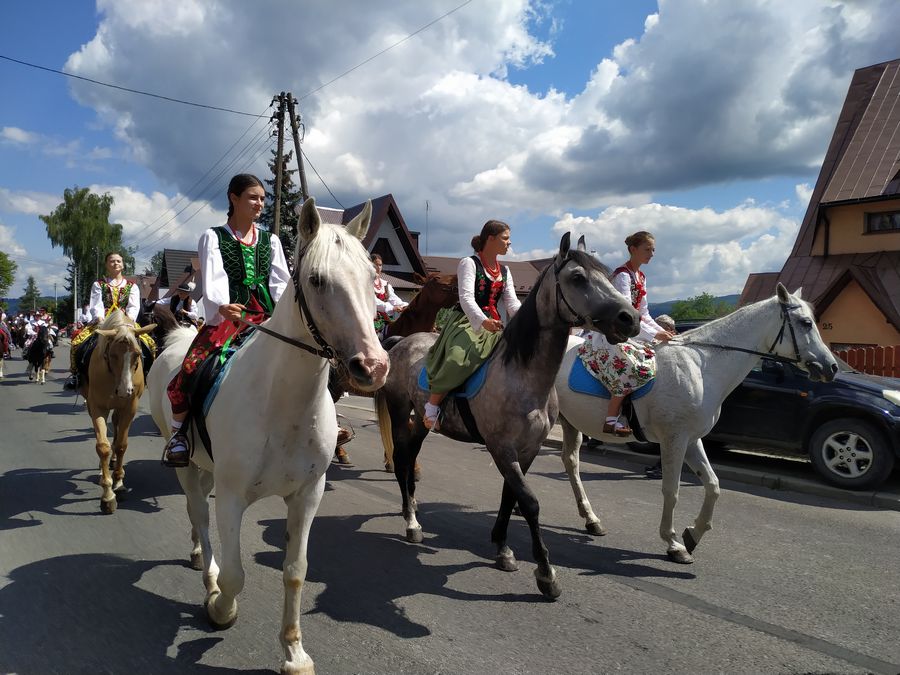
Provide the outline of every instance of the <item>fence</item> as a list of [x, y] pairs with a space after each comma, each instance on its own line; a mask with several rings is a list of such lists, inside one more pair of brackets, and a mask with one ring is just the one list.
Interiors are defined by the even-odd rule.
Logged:
[[836, 355], [845, 361], [852, 367], [859, 371], [871, 374], [892, 377], [900, 377], [900, 345], [896, 346], [857, 348], [837, 351]]

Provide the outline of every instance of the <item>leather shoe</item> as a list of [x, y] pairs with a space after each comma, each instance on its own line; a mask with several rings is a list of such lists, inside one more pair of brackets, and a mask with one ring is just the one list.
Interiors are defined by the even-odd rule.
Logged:
[[603, 433], [610, 434], [620, 437], [628, 436], [632, 434], [632, 429], [629, 427], [618, 422], [612, 423], [606, 422], [603, 427]]
[[353, 439], [355, 435], [353, 431], [349, 429], [343, 427], [339, 427], [336, 444], [337, 448], [338, 447], [342, 446], [349, 442]]
[[189, 466], [190, 462], [190, 454], [187, 442], [187, 438], [182, 434], [175, 434], [169, 440], [165, 447], [164, 455], [162, 460], [162, 464], [167, 467], [180, 468]]

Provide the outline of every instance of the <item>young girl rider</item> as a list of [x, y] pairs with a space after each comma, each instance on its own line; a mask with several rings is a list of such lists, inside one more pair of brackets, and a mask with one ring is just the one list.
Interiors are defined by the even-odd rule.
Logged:
[[[64, 387], [74, 389], [81, 385], [77, 384], [78, 375], [78, 365], [90, 339], [98, 326], [115, 309], [121, 309], [132, 322], [136, 322], [140, 306], [140, 291], [138, 285], [127, 280], [124, 275], [124, 261], [120, 252], [108, 252], [105, 257], [106, 276], [95, 281], [92, 285], [87, 311], [90, 322], [71, 339], [70, 362], [71, 377]], [[149, 368], [149, 361], [155, 356], [156, 346], [152, 337], [148, 334], [143, 334], [138, 337], [144, 349], [145, 371]]]
[[652, 379], [655, 374], [654, 352], [649, 345], [654, 341], [667, 341], [675, 337], [675, 332], [666, 330], [655, 322], [649, 315], [645, 276], [639, 267], [650, 262], [655, 252], [655, 239], [648, 231], [638, 231], [625, 239], [630, 259], [614, 271], [611, 281], [616, 289], [632, 302], [633, 307], [639, 311], [641, 316], [640, 333], [634, 339], [612, 346], [601, 333], [589, 332], [578, 352], [589, 372], [600, 380], [609, 391], [611, 396], [608, 406], [603, 432], [621, 436], [631, 435], [631, 429], [618, 419], [625, 396]]
[[265, 191], [261, 180], [251, 174], [238, 174], [231, 179], [227, 192], [229, 204], [227, 224], [207, 230], [200, 238], [198, 250], [204, 294], [202, 300], [206, 321], [187, 352], [180, 371], [167, 388], [173, 412], [173, 435], [166, 445], [163, 463], [168, 466], [187, 466], [190, 460], [186, 438], [180, 429], [190, 407], [185, 390], [186, 380], [211, 352], [241, 330], [242, 324], [237, 323], [240, 318], [253, 323], [260, 323], [268, 317], [290, 281], [290, 274], [279, 238], [259, 229], [255, 222], [264, 207]]
[[447, 394], [465, 382], [488, 358], [502, 335], [503, 324], [497, 307], [502, 301], [509, 319], [521, 305], [515, 294], [515, 286], [509, 269], [498, 262], [498, 256], [506, 254], [511, 246], [509, 225], [499, 220], [489, 220], [471, 242], [475, 254], [460, 260], [458, 267], [459, 304], [452, 310], [446, 319], [440, 336], [429, 352], [426, 363], [426, 370], [431, 394], [425, 408], [424, 425], [429, 429], [436, 429], [442, 401]]

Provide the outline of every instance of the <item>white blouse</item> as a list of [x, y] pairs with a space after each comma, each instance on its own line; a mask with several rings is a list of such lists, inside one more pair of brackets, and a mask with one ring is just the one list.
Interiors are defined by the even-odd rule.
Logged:
[[[88, 310], [93, 320], [98, 320], [102, 321], [105, 317], [105, 307], [103, 301], [102, 289], [98, 280], [92, 284]], [[137, 320], [140, 307], [140, 290], [138, 284], [134, 283], [131, 287], [127, 301], [124, 308], [125, 314], [133, 321]], [[120, 301], [118, 306], [122, 307], [122, 302]], [[108, 277], [105, 281], [109, 282]]]
[[[218, 313], [219, 306], [231, 304], [228, 279], [219, 246], [218, 236], [213, 229], [208, 229], [201, 236], [198, 247], [203, 287], [202, 307], [206, 322], [212, 325], [219, 325], [224, 318]], [[273, 302], [277, 302], [290, 282], [290, 274], [279, 238], [273, 234], [270, 238], [272, 258], [269, 279], [269, 289]], [[235, 234], [226, 227], [226, 231], [232, 236]], [[258, 242], [258, 229], [255, 236]]]
[[376, 311], [386, 314], [391, 314], [393, 311], [406, 308], [408, 304], [396, 295], [391, 285], [387, 282], [382, 280], [382, 289], [387, 291], [386, 300], [382, 301], [376, 295], [375, 299]]
[[[467, 317], [476, 333], [482, 331], [482, 325], [488, 318], [475, 301], [475, 288], [476, 266], [470, 255], [461, 259], [457, 270], [460, 306]], [[507, 315], [510, 319], [519, 308], [521, 304], [515, 293], [515, 286], [511, 271], [508, 271], [505, 285], [500, 299], [505, 307]], [[485, 274], [491, 279], [495, 281], [502, 279], [502, 265], [500, 276], [494, 277], [485, 269]]]
[[[634, 339], [644, 342], [651, 342], [655, 340], [655, 336], [660, 332], [665, 330], [655, 322], [649, 313], [647, 295], [645, 294], [639, 304], [638, 310], [640, 313], [640, 333]], [[624, 271], [615, 275], [612, 279], [613, 286], [631, 303], [631, 277], [629, 273]]]

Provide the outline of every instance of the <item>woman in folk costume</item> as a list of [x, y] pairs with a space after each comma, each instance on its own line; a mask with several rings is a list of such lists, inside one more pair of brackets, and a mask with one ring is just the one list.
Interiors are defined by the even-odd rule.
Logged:
[[511, 246], [509, 225], [499, 220], [489, 220], [471, 243], [476, 254], [460, 260], [458, 267], [459, 304], [451, 310], [445, 321], [440, 336], [429, 352], [426, 363], [426, 370], [431, 394], [425, 408], [424, 425], [430, 429], [436, 429], [441, 403], [447, 394], [461, 385], [487, 360], [502, 335], [503, 324], [497, 307], [502, 301], [509, 319], [521, 305], [515, 294], [514, 282], [509, 269], [498, 262], [498, 256], [506, 254]]
[[[87, 348], [88, 340], [92, 338], [98, 325], [116, 309], [121, 309], [132, 322], [136, 321], [140, 307], [140, 290], [137, 284], [128, 281], [124, 275], [124, 260], [120, 252], [109, 252], [105, 258], [106, 276], [95, 281], [92, 285], [87, 311], [90, 322], [71, 339], [70, 368], [72, 375], [65, 388], [77, 388], [78, 365], [81, 356]], [[144, 370], [148, 370], [156, 351], [155, 342], [149, 334], [138, 335], [144, 354]]]
[[382, 278], [383, 260], [379, 254], [372, 254], [371, 259], [375, 268], [376, 274], [374, 285], [376, 304], [375, 329], [380, 336], [387, 326], [398, 318], [399, 314], [409, 305], [398, 297], [389, 283]]
[[204, 295], [202, 301], [206, 321], [188, 350], [179, 373], [169, 385], [167, 391], [173, 413], [173, 434], [166, 446], [163, 464], [176, 467], [187, 466], [190, 460], [186, 438], [180, 428], [190, 408], [186, 390], [187, 380], [209, 354], [242, 330], [241, 318], [253, 323], [260, 323], [268, 317], [290, 281], [290, 274], [279, 238], [259, 228], [255, 223], [265, 204], [265, 191], [261, 180], [251, 174], [238, 174], [231, 179], [227, 192], [229, 204], [227, 225], [208, 229], [200, 238], [198, 250]]
[[650, 262], [655, 252], [655, 239], [649, 232], [639, 231], [626, 238], [625, 242], [628, 248], [629, 260], [613, 272], [612, 283], [617, 290], [630, 300], [641, 316], [640, 333], [635, 339], [612, 346], [601, 333], [589, 332], [579, 350], [579, 354], [589, 372], [609, 390], [611, 396], [603, 431], [618, 436], [628, 436], [632, 430], [618, 419], [625, 396], [649, 381], [655, 376], [655, 354], [650, 345], [653, 341], [667, 341], [675, 337], [675, 332], [667, 330], [656, 323], [649, 315], [645, 276], [639, 267]]

